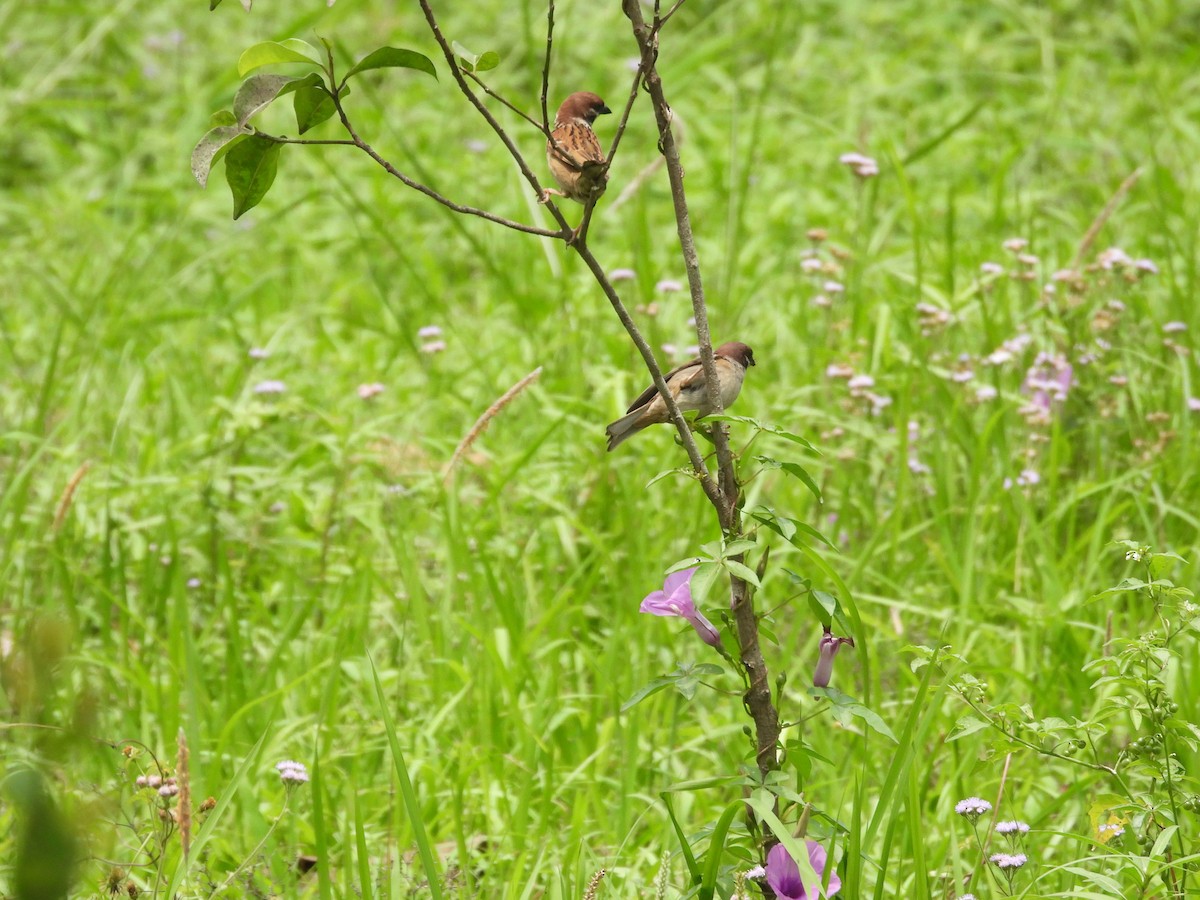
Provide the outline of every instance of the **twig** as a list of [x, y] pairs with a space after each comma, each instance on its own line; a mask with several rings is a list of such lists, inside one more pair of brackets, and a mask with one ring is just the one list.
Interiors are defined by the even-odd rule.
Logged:
[[551, 127], [548, 112], [549, 77], [551, 64], [554, 23], [554, 0], [548, 0], [547, 19], [547, 31], [545, 52], [541, 83], [540, 103], [542, 119], [542, 130], [548, 137], [551, 133]]
[[665, 15], [659, 16], [656, 13], [655, 26], [656, 29], [661, 29], [680, 8], [684, 4], [685, 0], [677, 0]]
[[[683, 183], [684, 173], [671, 126], [671, 113], [656, 66], [657, 46], [657, 33], [646, 23], [638, 0], [622, 0], [624, 12], [631, 22], [645, 67], [644, 80], [651, 97], [660, 137], [660, 147], [665, 158], [669, 176], [679, 239], [689, 283], [701, 360], [711, 409], [718, 414], [723, 410], [707, 318], [707, 312], [695, 243]], [[720, 484], [721, 501], [717, 508], [721, 527], [727, 534], [737, 530], [737, 482], [726, 431], [723, 426], [714, 429], [713, 440], [716, 451]]]
[[443, 484], [447, 484], [454, 469], [461, 458], [483, 432], [494, 417], [531, 384], [539, 378], [543, 368], [539, 366], [512, 386], [486, 409], [459, 443], [443, 471]]
[[1081, 241], [1074, 258], [1072, 265], [1072, 269], [1078, 269], [1091, 246], [1108, 220], [1115, 211], [1120, 202], [1136, 183], [1142, 174], [1142, 169], [1139, 167], [1126, 177], [1090, 226]]
[[[501, 140], [517, 163], [523, 175], [538, 197], [543, 197], [543, 190], [537, 177], [530, 168], [524, 157], [500, 124], [471, 88], [457, 62], [452, 48], [442, 32], [428, 0], [418, 0], [428, 26], [441, 49], [453, 76], [460, 89]], [[555, 204], [548, 202], [544, 205], [558, 223], [561, 229], [558, 233], [539, 230], [543, 235], [568, 240], [573, 234], [573, 230]]]
[[488, 95], [531, 124], [548, 138], [550, 138], [550, 131], [544, 130], [543, 125], [521, 110], [505, 98], [493, 90], [473, 72], [464, 73], [473, 81]]
[[[334, 97], [333, 102], [343, 126], [353, 139], [349, 142], [364, 152], [387, 172], [409, 187], [422, 193], [455, 212], [476, 216], [517, 231], [547, 237], [562, 237], [559, 232], [514, 221], [480, 209], [456, 203], [429, 187], [413, 179], [399, 171], [360, 137], [348, 118], [339, 98]], [[295, 143], [289, 139], [270, 138], [283, 143]]]

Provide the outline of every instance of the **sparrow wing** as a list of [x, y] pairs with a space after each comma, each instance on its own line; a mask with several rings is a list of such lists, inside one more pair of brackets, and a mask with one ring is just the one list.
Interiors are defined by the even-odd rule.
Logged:
[[552, 152], [566, 165], [579, 171], [597, 164], [603, 164], [605, 159], [600, 143], [593, 130], [585, 125], [572, 122], [559, 127], [552, 132], [554, 140], [550, 145]]
[[[703, 371], [699, 357], [690, 360], [665, 374], [664, 379], [676, 397], [680, 391], [690, 385], [698, 378], [703, 380]], [[630, 413], [650, 402], [657, 393], [657, 389], [652, 382], [630, 405], [626, 411]], [[695, 368], [695, 372], [685, 372], [691, 368]], [[675, 380], [678, 375], [680, 380]]]

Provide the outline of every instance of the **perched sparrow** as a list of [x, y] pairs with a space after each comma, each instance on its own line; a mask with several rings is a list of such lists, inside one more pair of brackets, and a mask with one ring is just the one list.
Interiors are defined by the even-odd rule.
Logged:
[[546, 202], [551, 195], [566, 197], [585, 204], [603, 194], [607, 181], [605, 157], [592, 126], [597, 116], [612, 113], [599, 96], [590, 92], [583, 91], [571, 94], [563, 102], [557, 112], [552, 133], [553, 140], [547, 142], [547, 158], [550, 170], [563, 190], [548, 188], [543, 191], [542, 202]]
[[[657, 390], [652, 384], [632, 402], [627, 415], [607, 427], [608, 451], [612, 450], [625, 440], [650, 425], [669, 422], [669, 410]], [[698, 357], [668, 372], [664, 380], [681, 411], [699, 411], [698, 419], [711, 413], [703, 367]], [[727, 409], [738, 397], [748, 367], [756, 365], [752, 349], [742, 342], [728, 342], [716, 348], [714, 360], [718, 376], [722, 406]]]

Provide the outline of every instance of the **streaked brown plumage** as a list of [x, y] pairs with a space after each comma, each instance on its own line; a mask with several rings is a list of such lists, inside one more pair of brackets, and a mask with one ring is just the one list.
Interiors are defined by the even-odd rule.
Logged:
[[604, 193], [608, 175], [605, 164], [605, 156], [592, 126], [597, 116], [612, 113], [599, 96], [591, 92], [581, 91], [569, 95], [559, 107], [552, 132], [553, 140], [547, 142], [547, 160], [552, 173], [562, 190], [545, 189], [542, 198], [543, 203], [552, 195], [563, 196], [585, 204]]
[[[607, 426], [608, 450], [612, 450], [625, 440], [652, 424], [669, 422], [669, 410], [655, 387], [651, 385], [632, 402], [626, 416]], [[681, 411], [698, 411], [700, 418], [712, 413], [701, 360], [697, 357], [667, 373], [664, 380]], [[748, 367], [756, 365], [752, 349], [744, 343], [734, 341], [720, 345], [714, 350], [722, 407], [726, 409], [737, 399]]]

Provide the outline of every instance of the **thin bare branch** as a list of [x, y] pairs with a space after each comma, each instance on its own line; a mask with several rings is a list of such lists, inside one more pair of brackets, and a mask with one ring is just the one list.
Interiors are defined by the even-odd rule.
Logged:
[[666, 14], [660, 16], [656, 14], [654, 25], [656, 31], [661, 29], [680, 8], [684, 4], [685, 0], [677, 0]]
[[[551, 230], [514, 221], [481, 209], [456, 203], [429, 187], [411, 178], [398, 170], [360, 137], [348, 117], [339, 99], [335, 97], [333, 102], [343, 126], [351, 136], [351, 141], [337, 143], [349, 143], [359, 148], [386, 171], [406, 185], [458, 213], [476, 216], [517, 231], [552, 238], [562, 238], [561, 232]], [[277, 140], [282, 143], [295, 143], [289, 139], [262, 135], [269, 139]]]
[[549, 77], [551, 65], [555, 7], [554, 0], [548, 0], [547, 17], [547, 30], [545, 54], [542, 72], [540, 100], [543, 132], [549, 136], [552, 130], [548, 114]]
[[309, 145], [360, 146], [354, 140], [346, 139], [298, 139], [290, 138], [284, 135], [275, 135], [255, 129], [254, 135], [273, 142], [284, 144]]
[[667, 386], [663, 375], [652, 350], [630, 315], [605, 272], [584, 240], [573, 243], [573, 247], [592, 273], [634, 344], [640, 352], [656, 388], [665, 401], [672, 422], [675, 426], [693, 469], [705, 493], [714, 506], [719, 506], [721, 498], [720, 492], [708, 469], [690, 428]]
[[[631, 22], [645, 68], [644, 79], [651, 97], [660, 137], [660, 147], [666, 161], [675, 211], [677, 230], [689, 283], [701, 360], [706, 379], [709, 403], [716, 414], [723, 410], [708, 323], [706, 306], [697, 253], [683, 183], [684, 175], [676, 141], [671, 126], [671, 113], [656, 66], [657, 48], [657, 33], [645, 22], [639, 0], [622, 0], [624, 12]], [[713, 428], [713, 440], [716, 451], [722, 498], [717, 510], [723, 530], [730, 532], [737, 529], [737, 512], [736, 507], [738, 487], [726, 430], [721, 426]]]
[[[451, 47], [443, 34], [428, 0], [418, 0], [429, 28], [439, 46], [460, 89], [505, 145], [524, 176], [539, 198], [543, 196], [543, 190], [538, 179], [519, 150], [487, 107], [472, 89], [464, 76]], [[562, 230], [548, 235], [566, 240], [574, 234], [562, 213], [554, 203], [548, 201], [545, 205]]]
[[543, 125], [521, 110], [502, 96], [493, 90], [485, 83], [474, 72], [466, 72], [466, 75], [473, 81], [488, 95], [531, 124], [546, 137], [550, 137], [549, 132], [543, 130]]
[[648, 67], [653, 64], [653, 57], [657, 52], [657, 41], [653, 40], [643, 51], [638, 66], [635, 72], [628, 98], [616, 128], [611, 146], [606, 157], [606, 167], [611, 165], [626, 128], [641, 87], [644, 74]]

